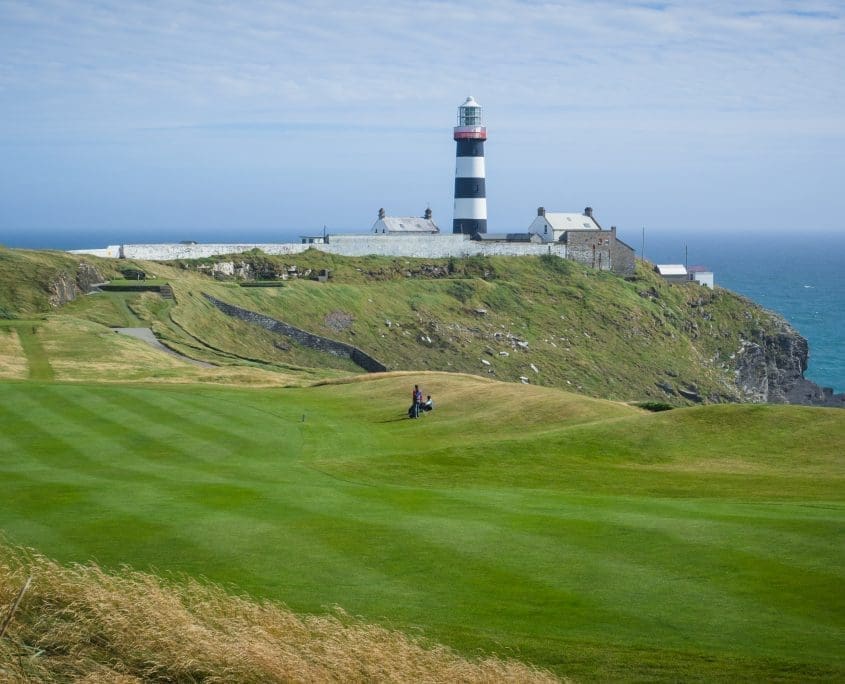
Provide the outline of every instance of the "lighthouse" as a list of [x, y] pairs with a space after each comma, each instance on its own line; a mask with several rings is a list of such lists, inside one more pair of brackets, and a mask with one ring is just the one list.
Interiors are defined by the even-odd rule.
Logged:
[[475, 234], [487, 232], [487, 216], [485, 178], [484, 145], [487, 136], [486, 129], [482, 123], [482, 108], [470, 95], [458, 109], [458, 119], [453, 136], [456, 143], [456, 166], [454, 200], [453, 233]]

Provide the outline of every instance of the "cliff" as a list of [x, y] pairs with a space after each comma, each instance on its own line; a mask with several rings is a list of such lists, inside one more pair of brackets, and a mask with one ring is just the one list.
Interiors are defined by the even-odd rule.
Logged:
[[834, 394], [832, 388], [824, 388], [804, 378], [809, 354], [808, 342], [781, 317], [771, 313], [775, 328], [772, 332], [759, 335], [755, 340], [744, 339], [737, 355], [735, 369], [737, 385], [745, 400], [753, 402], [812, 405], [834, 407], [845, 407], [845, 393]]

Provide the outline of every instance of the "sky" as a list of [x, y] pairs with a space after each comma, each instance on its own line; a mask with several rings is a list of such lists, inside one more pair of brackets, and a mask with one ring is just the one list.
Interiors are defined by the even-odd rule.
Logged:
[[0, 0], [0, 243], [13, 244], [20, 236], [99, 235], [107, 242], [223, 238], [267, 242], [277, 235], [367, 231], [383, 206], [390, 215], [420, 215], [430, 206], [441, 229], [451, 230], [455, 153], [452, 133], [458, 105], [470, 94], [485, 108], [489, 232], [526, 230], [540, 205], [551, 211], [579, 211], [589, 204], [603, 225], [618, 225], [621, 236], [639, 236], [641, 231], [840, 230], [845, 224], [845, 2], [779, 0], [654, 2], [490, 0], [439, 1], [279, 2]]

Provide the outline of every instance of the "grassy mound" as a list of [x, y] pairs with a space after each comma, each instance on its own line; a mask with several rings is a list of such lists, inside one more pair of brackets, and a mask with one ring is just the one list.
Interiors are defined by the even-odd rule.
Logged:
[[0, 604], [11, 605], [27, 577], [34, 578], [30, 590], [25, 594], [4, 639], [0, 639], [0, 678], [5, 682], [64, 682], [69, 681], [112, 682], [170, 681], [185, 682], [366, 682], [370, 681], [473, 682], [558, 682], [551, 674], [519, 663], [491, 657], [470, 661], [445, 648], [351, 618], [340, 611], [328, 616], [298, 616], [280, 604], [227, 594], [221, 587], [192, 580], [168, 581], [152, 575], [125, 570], [108, 574], [94, 564], [64, 567], [37, 554], [0, 546]]
[[[840, 445], [845, 442], [845, 422], [838, 410], [759, 406], [712, 406], [655, 413], [550, 389], [440, 373], [388, 373], [302, 388], [256, 389], [186, 386], [69, 385], [33, 382], [0, 383], [0, 466], [4, 495], [0, 524], [15, 542], [34, 547], [66, 564], [96, 559], [105, 568], [131, 567], [204, 576], [262, 599], [282, 600], [298, 613], [318, 613], [333, 605], [391, 629], [421, 634], [465, 654], [498, 653], [547, 668], [561, 676], [598, 680], [643, 679], [823, 680], [845, 678], [840, 646], [845, 613], [842, 596], [845, 468]], [[416, 421], [404, 417], [414, 382], [435, 398], [436, 411]]]

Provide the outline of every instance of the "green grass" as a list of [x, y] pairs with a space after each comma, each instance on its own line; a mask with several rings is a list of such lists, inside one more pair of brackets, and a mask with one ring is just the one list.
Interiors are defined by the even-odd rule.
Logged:
[[167, 284], [168, 280], [157, 278], [137, 279], [115, 278], [109, 281], [108, 285], [113, 286], [128, 287], [130, 288], [135, 287], [142, 291], [146, 287], [159, 286]]
[[130, 307], [138, 301], [140, 294], [133, 292], [102, 292], [81, 297], [63, 307], [61, 314], [83, 318], [110, 327], [144, 327], [149, 325], [138, 317]]
[[81, 262], [94, 266], [105, 279], [114, 273], [117, 261], [90, 257], [80, 257], [57, 251], [43, 251], [10, 249], [0, 246], [0, 318], [18, 317], [23, 318], [48, 311], [56, 304], [59, 290], [66, 291], [76, 281]]
[[14, 329], [17, 333], [22, 348], [26, 357], [29, 373], [29, 379], [34, 380], [53, 380], [54, 374], [50, 362], [39, 337], [41, 321], [4, 321], [3, 327]]
[[[336, 603], [352, 614], [426, 635], [473, 655], [480, 649], [523, 659], [585, 680], [775, 680], [844, 679], [845, 488], [845, 418], [836, 410], [754, 406], [716, 406], [655, 413], [542, 388], [494, 383], [463, 376], [423, 374], [285, 390], [83, 385], [12, 382], [0, 384], [0, 474], [5, 488], [0, 523], [13, 542], [28, 544], [64, 562], [88, 560], [201, 575], [282, 601], [299, 611], [319, 612]], [[418, 380], [436, 398], [436, 412], [415, 422], [404, 418], [410, 385]]]
[[[222, 329], [216, 320], [209, 331], [209, 315], [201, 301], [205, 291], [238, 306], [264, 313], [314, 333], [353, 344], [393, 369], [446, 370], [482, 374], [513, 383], [526, 376], [532, 383], [563, 388], [612, 399], [689, 404], [677, 391], [694, 388], [707, 401], [736, 400], [739, 394], [732, 368], [743, 341], [775, 336], [780, 324], [770, 313], [724, 289], [708, 290], [695, 284], [669, 285], [640, 263], [636, 277], [628, 280], [555, 258], [476, 258], [451, 260], [384, 258], [347, 258], [312, 251], [289, 257], [260, 257], [260, 262], [295, 264], [300, 272], [328, 268], [333, 276], [327, 284], [302, 279], [288, 280], [284, 288], [241, 288], [232, 283], [220, 283], [191, 271], [206, 264], [180, 261], [179, 269], [157, 264], [159, 276], [167, 278], [176, 291], [177, 303], [171, 316], [187, 331], [202, 340]], [[214, 347], [236, 350], [244, 336], [228, 333], [216, 336]], [[275, 351], [261, 356], [302, 366], [304, 359]], [[343, 328], [331, 324], [340, 316], [351, 322]]]
[[[260, 366], [272, 371], [311, 368], [333, 374], [358, 372], [352, 362], [304, 348], [215, 311], [203, 296], [206, 292], [233, 304], [268, 315], [308, 331], [356, 346], [392, 369], [444, 370], [480, 374], [515, 383], [526, 377], [529, 382], [617, 400], [686, 405], [692, 403], [679, 392], [696, 391], [706, 404], [741, 399], [734, 372], [739, 352], [746, 340], [774, 346], [782, 325], [778, 318], [739, 296], [719, 288], [712, 291], [694, 284], [669, 285], [641, 263], [634, 278], [624, 279], [555, 258], [470, 258], [464, 259], [344, 258], [312, 250], [298, 255], [271, 257], [257, 253], [167, 264], [141, 262], [129, 264], [156, 276], [148, 281], [121, 281], [132, 287], [168, 282], [176, 298], [165, 303], [154, 293], [130, 292], [121, 298], [78, 301], [56, 310], [57, 292], [67, 293], [85, 260], [97, 266], [103, 279], [115, 276], [122, 262], [61, 254], [0, 249], [0, 319], [50, 312], [112, 326], [143, 319], [167, 345], [192, 357], [218, 363]], [[206, 272], [211, 262], [232, 259], [250, 262], [257, 272], [284, 272], [294, 264], [300, 274], [328, 268], [333, 276], [327, 284], [304, 279], [288, 279], [283, 287], [241, 287], [235, 282], [215, 282]]]

